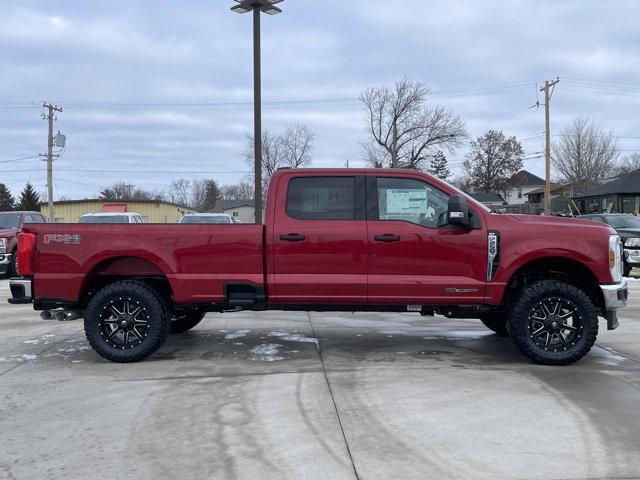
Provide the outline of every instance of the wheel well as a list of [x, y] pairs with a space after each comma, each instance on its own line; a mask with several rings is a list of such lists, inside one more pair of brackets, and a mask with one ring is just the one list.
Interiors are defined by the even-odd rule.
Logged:
[[166, 298], [171, 304], [173, 299], [173, 294], [169, 280], [167, 278], [159, 267], [150, 261], [136, 257], [116, 257], [104, 261], [95, 266], [87, 275], [80, 297], [80, 301], [83, 306], [86, 306], [94, 295], [100, 290], [111, 283], [124, 280], [139, 280], [152, 286]]
[[548, 257], [529, 262], [518, 269], [512, 276], [507, 284], [502, 305], [509, 305], [514, 296], [523, 288], [532, 283], [539, 280], [555, 279], [575, 286], [581, 289], [593, 300], [595, 305], [601, 312], [604, 308], [604, 298], [598, 280], [590, 269], [581, 263], [570, 259], [559, 257]]

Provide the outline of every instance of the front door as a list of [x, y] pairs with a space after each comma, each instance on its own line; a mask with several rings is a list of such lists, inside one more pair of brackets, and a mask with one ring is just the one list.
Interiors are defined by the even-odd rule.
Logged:
[[367, 276], [367, 245], [364, 176], [340, 175], [329, 177], [304, 174], [292, 174], [281, 176], [277, 190], [276, 211], [280, 212], [271, 233], [273, 272], [270, 295], [271, 303], [342, 304], [366, 304]]
[[487, 233], [483, 226], [479, 213], [469, 208], [476, 228], [456, 228], [449, 226], [438, 227], [438, 219], [447, 212], [449, 194], [426, 182], [423, 178], [415, 177], [369, 174], [367, 178], [368, 242], [369, 259], [368, 288], [368, 301], [372, 304], [380, 303], [402, 305], [461, 303], [478, 303], [483, 302], [487, 270]]

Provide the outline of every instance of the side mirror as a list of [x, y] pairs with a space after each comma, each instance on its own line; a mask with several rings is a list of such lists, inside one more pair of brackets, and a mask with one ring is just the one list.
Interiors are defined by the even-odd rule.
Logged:
[[470, 220], [468, 207], [464, 196], [457, 194], [455, 194], [450, 196], [448, 204], [448, 209], [447, 216], [448, 224], [461, 227], [470, 227]]

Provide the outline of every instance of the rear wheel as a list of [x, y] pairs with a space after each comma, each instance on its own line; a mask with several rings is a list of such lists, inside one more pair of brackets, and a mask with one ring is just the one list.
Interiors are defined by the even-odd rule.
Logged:
[[576, 287], [556, 280], [546, 280], [534, 283], [524, 289], [516, 299], [509, 314], [509, 334], [516, 346], [528, 357], [537, 363], [549, 365], [567, 365], [578, 361], [588, 353], [594, 344], [598, 333], [598, 315], [595, 307], [587, 295]]
[[84, 324], [86, 337], [94, 350], [103, 357], [113, 362], [126, 363], [139, 361], [148, 357], [164, 344], [169, 334], [171, 315], [164, 299], [153, 287], [138, 281], [119, 281], [106, 286], [93, 297], [86, 309]]
[[632, 267], [625, 261], [623, 265], [623, 276], [625, 277], [629, 277], [632, 270]]
[[504, 313], [498, 312], [493, 313], [483, 313], [480, 317], [481, 322], [488, 328], [494, 332], [501, 337], [508, 337], [507, 321]]
[[200, 323], [203, 319], [205, 317], [205, 313], [195, 312], [187, 312], [176, 313], [172, 318], [170, 330], [170, 334], [176, 334], [183, 333], [190, 330]]

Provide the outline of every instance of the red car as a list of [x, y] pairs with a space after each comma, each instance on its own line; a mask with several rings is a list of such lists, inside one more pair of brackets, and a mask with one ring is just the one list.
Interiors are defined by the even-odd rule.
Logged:
[[163, 345], [170, 332], [183, 332], [199, 324], [206, 312], [245, 310], [415, 311], [424, 315], [477, 318], [498, 334], [510, 336], [520, 350], [531, 359], [542, 364], [569, 364], [585, 356], [596, 340], [599, 316], [606, 318], [609, 330], [618, 327], [616, 310], [626, 305], [627, 287], [622, 276], [622, 250], [619, 236], [607, 224], [555, 217], [496, 214], [448, 184], [418, 171], [370, 169], [278, 170], [269, 184], [264, 225], [225, 224], [185, 225], [71, 225], [51, 224], [26, 227], [20, 237], [19, 268], [24, 277], [11, 281], [12, 303], [33, 303], [36, 310], [60, 308], [84, 312], [85, 331], [92, 348], [102, 356], [117, 363], [143, 360]]
[[24, 224], [41, 223], [45, 223], [45, 219], [42, 214], [38, 212], [20, 211], [13, 211], [9, 212], [0, 212], [0, 275], [16, 276], [17, 272], [17, 241], [18, 235], [21, 231]]

